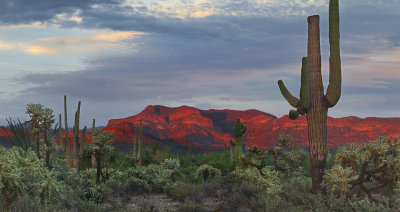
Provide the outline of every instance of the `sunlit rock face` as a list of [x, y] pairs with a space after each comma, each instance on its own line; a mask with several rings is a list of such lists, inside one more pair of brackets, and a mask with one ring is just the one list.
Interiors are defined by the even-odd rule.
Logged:
[[[103, 130], [114, 133], [114, 141], [133, 143], [133, 129], [139, 127], [140, 120], [142, 118], [144, 142], [162, 142], [168, 144], [179, 143], [187, 146], [191, 142], [193, 146], [199, 147], [204, 150], [211, 150], [218, 147], [230, 146], [229, 140], [233, 140], [232, 128], [236, 118], [240, 118], [243, 123], [247, 126], [247, 131], [243, 140], [243, 144], [248, 145], [255, 145], [259, 147], [269, 147], [275, 144], [279, 134], [289, 134], [300, 140], [301, 146], [307, 146], [308, 142], [306, 117], [302, 116], [294, 121], [289, 119], [288, 115], [278, 118], [273, 115], [256, 110], [236, 111], [238, 110], [200, 110], [196, 108], [185, 106], [174, 108], [156, 105], [152, 105], [147, 107], [140, 113], [134, 116], [120, 119], [111, 119]], [[396, 138], [400, 136], [400, 118], [360, 118], [351, 116], [342, 118], [334, 118], [328, 117], [328, 147], [330, 148], [349, 143], [364, 143], [377, 138], [377, 136], [388, 136], [392, 138]]]
[[[204, 151], [211, 151], [217, 148], [230, 147], [229, 140], [234, 140], [232, 129], [236, 118], [240, 118], [243, 123], [247, 126], [247, 131], [244, 136], [243, 141], [243, 145], [255, 145], [262, 148], [269, 147], [274, 145], [279, 134], [289, 134], [296, 138], [300, 141], [300, 145], [305, 147], [308, 146], [307, 126], [306, 116], [301, 116], [296, 120], [290, 120], [288, 115], [278, 118], [273, 115], [256, 110], [236, 111], [238, 110], [200, 110], [194, 107], [184, 106], [173, 108], [156, 105], [152, 105], [147, 107], [139, 114], [125, 118], [109, 120], [107, 126], [101, 130], [113, 133], [115, 142], [119, 142], [132, 144], [134, 136], [134, 128], [139, 128], [140, 119], [142, 119], [143, 131], [143, 142], [147, 143], [152, 142], [157, 142], [169, 145], [172, 149], [179, 148], [185, 152], [190, 142], [194, 149]], [[328, 117], [328, 148], [336, 147], [348, 143], [365, 143], [378, 137], [376, 136], [388, 136], [393, 139], [400, 137], [400, 118], [378, 118], [374, 117], [362, 118], [352, 116], [341, 118], [334, 118]], [[0, 143], [7, 143], [7, 135], [4, 130], [0, 130]], [[89, 128], [86, 137], [86, 143], [91, 143], [91, 134]], [[68, 133], [69, 141], [72, 145], [73, 135], [72, 130]], [[58, 135], [55, 142], [59, 143]], [[82, 130], [79, 134], [81, 138]]]

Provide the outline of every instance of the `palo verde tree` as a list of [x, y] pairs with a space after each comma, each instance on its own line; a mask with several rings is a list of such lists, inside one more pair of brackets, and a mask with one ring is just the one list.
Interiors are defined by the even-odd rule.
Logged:
[[291, 106], [297, 108], [289, 112], [290, 119], [295, 119], [300, 115], [306, 114], [308, 127], [308, 132], [310, 151], [310, 157], [311, 169], [313, 192], [315, 193], [320, 189], [320, 185], [323, 179], [324, 170], [326, 161], [327, 145], [327, 115], [328, 109], [336, 105], [341, 95], [341, 69], [340, 48], [339, 41], [340, 37], [339, 26], [339, 4], [338, 0], [330, 0], [329, 5], [329, 29], [330, 57], [329, 61], [330, 67], [329, 84], [325, 95], [322, 81], [321, 68], [320, 38], [319, 21], [319, 15], [308, 16], [308, 38], [307, 57], [303, 57], [302, 62], [300, 98], [299, 99], [290, 94], [281, 79], [278, 83], [281, 93]]

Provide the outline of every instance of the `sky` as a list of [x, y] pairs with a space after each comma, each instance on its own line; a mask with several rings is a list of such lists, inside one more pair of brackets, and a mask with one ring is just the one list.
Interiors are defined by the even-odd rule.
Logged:
[[[25, 112], [27, 104], [38, 103], [53, 109], [58, 121], [58, 114], [63, 112], [63, 96], [67, 95], [69, 125], [72, 125], [77, 103], [81, 99], [81, 126], [91, 126], [91, 120], [95, 117], [97, 126], [105, 126], [108, 120], [136, 115], [148, 105], [162, 105], [172, 107], [186, 105], [204, 109], [234, 109], [238, 110], [257, 109], [280, 117], [287, 114], [291, 108], [279, 91], [277, 81], [282, 78], [290, 91], [298, 96], [300, 85], [301, 58], [307, 54], [307, 16], [320, 14], [322, 70], [325, 91], [329, 81], [328, 0], [86, 0], [0, 0], [0, 115], [0, 125], [6, 125], [6, 118], [29, 120]], [[340, 0], [340, 19], [342, 70], [342, 93], [338, 104], [327, 112], [333, 117], [357, 116], [362, 117], [400, 117], [400, 0]]]

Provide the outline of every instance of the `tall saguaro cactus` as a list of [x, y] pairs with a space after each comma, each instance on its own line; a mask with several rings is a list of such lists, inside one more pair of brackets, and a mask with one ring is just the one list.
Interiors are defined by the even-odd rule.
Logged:
[[74, 126], [73, 131], [73, 168], [78, 168], [79, 158], [79, 125], [80, 109], [81, 101], [79, 101], [77, 110], [75, 114]]
[[[92, 127], [91, 136], [91, 141], [93, 142], [94, 137], [93, 136], [95, 132], [95, 119], [93, 119]], [[95, 168], [96, 166], [96, 159], [94, 154], [92, 154], [91, 159], [92, 168]]]
[[139, 138], [138, 151], [137, 160], [138, 158], [138, 165], [141, 166], [142, 162], [142, 119], [140, 119], [139, 136], [138, 134]]
[[65, 146], [66, 164], [67, 170], [69, 171], [71, 167], [70, 156], [70, 144], [68, 134], [68, 127], [67, 114], [67, 110], [66, 95], [64, 95], [64, 107], [65, 125], [65, 135], [64, 140]]
[[318, 15], [308, 16], [308, 37], [307, 58], [303, 58], [302, 68], [300, 100], [290, 94], [281, 80], [277, 81], [282, 94], [292, 107], [293, 106], [298, 110], [291, 110], [289, 114], [291, 119], [295, 119], [300, 115], [306, 114], [308, 127], [308, 132], [310, 152], [312, 183], [314, 194], [320, 189], [320, 185], [322, 181], [323, 177], [326, 160], [327, 132], [327, 115], [328, 109], [336, 105], [341, 95], [341, 70], [340, 47], [339, 42], [340, 38], [339, 25], [339, 4], [338, 0], [330, 0], [329, 5], [329, 29], [330, 57], [329, 62], [330, 66], [329, 84], [325, 95], [322, 81], [321, 68], [320, 40], [319, 19]]
[[240, 118], [237, 118], [235, 124], [233, 128], [233, 134], [235, 138], [234, 158], [234, 161], [237, 166], [239, 160], [239, 156], [242, 155], [242, 137], [245, 133], [247, 129], [247, 128], [244, 124], [240, 122]]

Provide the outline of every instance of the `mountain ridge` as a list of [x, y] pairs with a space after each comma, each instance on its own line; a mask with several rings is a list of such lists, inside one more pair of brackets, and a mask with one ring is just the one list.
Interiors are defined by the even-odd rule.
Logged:
[[[230, 146], [229, 140], [233, 140], [232, 129], [236, 118], [240, 118], [242, 122], [246, 125], [248, 130], [244, 136], [243, 145], [254, 145], [264, 148], [274, 145], [279, 134], [289, 134], [296, 137], [296, 123], [297, 125], [297, 138], [301, 141], [300, 146], [308, 146], [307, 125], [305, 115], [294, 121], [289, 119], [288, 114], [279, 118], [271, 114], [253, 109], [243, 111], [226, 109], [219, 110], [215, 109], [203, 110], [188, 106], [172, 107], [168, 107], [160, 105], [149, 105], [142, 111], [136, 115], [118, 119], [109, 119], [107, 126], [102, 130], [114, 133], [116, 142], [133, 142], [133, 128], [138, 126], [141, 118], [143, 123], [144, 142], [161, 142], [168, 145], [176, 142], [187, 146], [190, 142], [194, 145], [203, 149], [221, 148], [225, 145]], [[385, 118], [371, 117], [361, 118], [353, 116], [338, 118], [328, 117], [328, 147], [330, 148], [339, 146], [348, 143], [364, 143], [374, 139], [378, 136], [388, 136], [392, 138], [396, 138], [400, 136], [400, 118], [395, 117], [389, 118]]]

